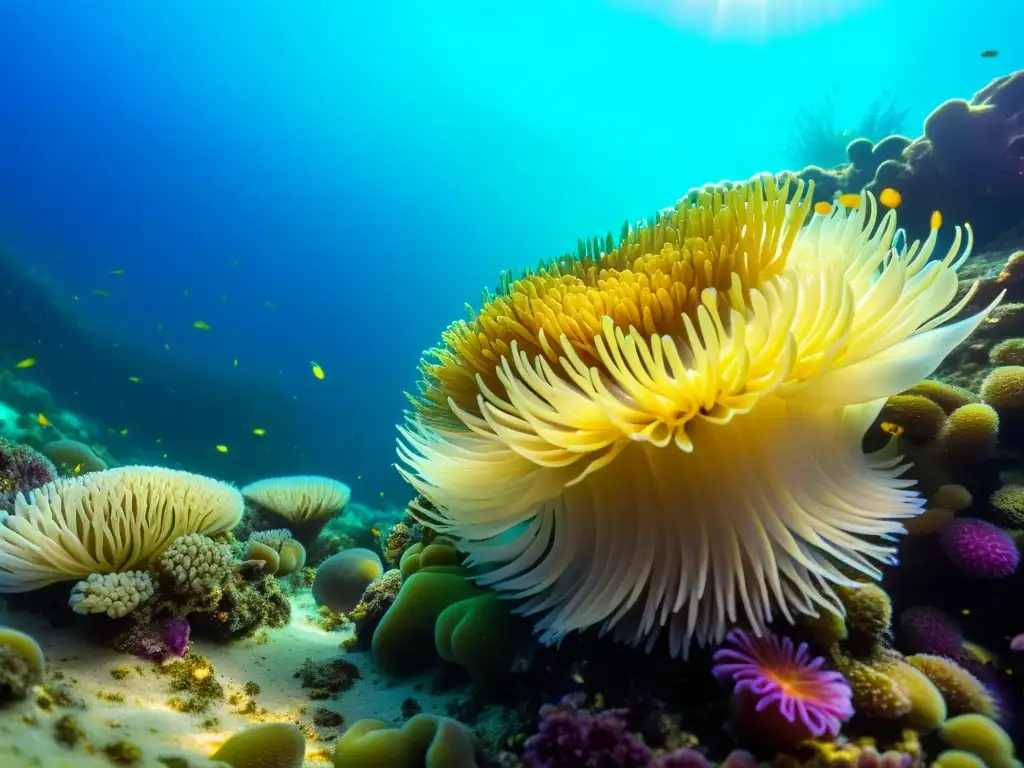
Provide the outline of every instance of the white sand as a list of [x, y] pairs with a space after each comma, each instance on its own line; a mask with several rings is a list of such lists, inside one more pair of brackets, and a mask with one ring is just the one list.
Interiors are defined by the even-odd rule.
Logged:
[[[194, 640], [190, 651], [208, 657], [226, 694], [238, 693], [245, 702], [242, 686], [250, 680], [259, 686], [256, 714], [243, 714], [225, 702], [215, 702], [203, 714], [184, 714], [167, 707], [167, 700], [178, 694], [170, 689], [170, 676], [159, 673], [153, 663], [89, 644], [70, 630], [54, 630], [44, 618], [24, 613], [11, 613], [0, 603], [0, 625], [12, 626], [33, 636], [40, 643], [47, 659], [50, 680], [58, 673], [86, 703], [86, 710], [60, 710], [53, 714], [41, 713], [30, 703], [21, 708], [0, 709], [0, 766], [16, 768], [20, 763], [55, 768], [64, 762], [85, 768], [81, 753], [123, 739], [140, 745], [147, 757], [183, 749], [198, 755], [210, 755], [229, 735], [255, 722], [282, 721], [309, 724], [310, 715], [301, 716], [300, 709], [328, 708], [344, 716], [346, 727], [361, 718], [374, 718], [399, 725], [402, 700], [413, 696], [426, 712], [444, 714], [448, 696], [431, 696], [425, 679], [412, 679], [393, 684], [375, 673], [369, 653], [346, 653], [338, 646], [351, 632], [343, 630], [328, 633], [311, 624], [311, 604], [307, 594], [293, 599], [293, 618], [287, 627], [268, 631], [269, 641], [263, 645], [249, 639], [226, 645]], [[363, 677], [349, 690], [322, 701], [310, 701], [295, 673], [306, 658], [322, 663], [343, 655], [358, 667]], [[70, 711], [87, 731], [86, 745], [74, 750], [51, 746], [52, 720]], [[319, 768], [330, 765], [332, 744], [307, 738], [306, 767]], [[23, 757], [9, 757], [11, 743], [24, 746], [26, 738], [46, 748], [44, 761], [34, 763]], [[114, 668], [139, 666], [143, 671], [118, 680], [110, 674]], [[26, 728], [23, 719], [30, 711], [40, 721], [36, 729]], [[217, 726], [204, 728], [200, 724], [216, 717]], [[111, 693], [124, 701], [108, 701]]]

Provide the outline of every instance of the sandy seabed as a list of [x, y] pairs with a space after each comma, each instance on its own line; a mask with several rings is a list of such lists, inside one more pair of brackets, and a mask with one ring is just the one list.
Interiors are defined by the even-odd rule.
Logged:
[[[314, 624], [313, 604], [308, 593], [290, 596], [293, 608], [291, 622], [284, 628], [267, 630], [267, 640], [247, 639], [225, 644], [193, 639], [189, 651], [208, 658], [225, 693], [225, 700], [214, 700], [203, 713], [182, 713], [168, 706], [167, 701], [180, 693], [171, 689], [171, 678], [153, 663], [92, 644], [70, 629], [54, 629], [45, 618], [22, 612], [13, 613], [0, 603], [0, 624], [26, 632], [38, 641], [46, 656], [48, 681], [65, 686], [86, 704], [84, 708], [40, 707], [36, 698], [0, 709], [0, 765], [4, 768], [81, 768], [112, 765], [110, 746], [125, 741], [141, 748], [142, 757], [130, 765], [167, 768], [158, 758], [182, 757], [181, 766], [204, 766], [206, 760], [231, 734], [259, 722], [285, 721], [307, 726], [312, 721], [309, 713], [317, 707], [341, 714], [345, 727], [364, 717], [400, 724], [402, 702], [412, 696], [426, 712], [443, 713], [452, 695], [432, 695], [424, 677], [392, 682], [375, 672], [368, 652], [345, 652], [339, 646], [350, 634], [351, 628], [327, 633]], [[341, 656], [356, 665], [362, 675], [350, 689], [324, 700], [312, 701], [295, 673], [307, 658], [319, 664]], [[333, 741], [319, 741], [308, 732], [305, 766], [318, 768], [332, 765]], [[62, 719], [70, 715], [85, 734], [73, 749], [55, 739]], [[259, 693], [250, 697], [243, 692], [246, 682], [258, 685]], [[251, 699], [256, 707], [243, 707]]]

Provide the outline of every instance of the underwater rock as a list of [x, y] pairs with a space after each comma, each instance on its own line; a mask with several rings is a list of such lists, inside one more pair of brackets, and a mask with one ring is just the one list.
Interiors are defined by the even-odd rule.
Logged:
[[118, 650], [152, 661], [161, 662], [173, 657], [184, 657], [188, 651], [190, 635], [190, 626], [188, 621], [182, 618], [173, 618], [160, 620], [134, 627], [115, 640], [113, 644]]

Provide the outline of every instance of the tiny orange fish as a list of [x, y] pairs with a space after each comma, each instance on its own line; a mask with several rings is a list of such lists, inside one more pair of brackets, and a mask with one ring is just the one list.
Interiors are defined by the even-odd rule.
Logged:
[[311, 360], [312, 372], [315, 378], [319, 380], [325, 380], [325, 373], [323, 369], [319, 364]]
[[370, 533], [375, 537], [380, 537], [381, 533], [379, 529], [375, 528], [371, 528]]
[[898, 191], [890, 187], [887, 187], [881, 191], [878, 198], [880, 203], [887, 208], [892, 209], [898, 208], [902, 201], [902, 197]]
[[883, 431], [891, 435], [898, 437], [904, 434], [905, 430], [903, 426], [890, 422], [882, 422], [880, 426]]
[[857, 209], [861, 206], [861, 198], [859, 194], [849, 193], [840, 196], [838, 199], [838, 203], [846, 208]]
[[40, 426], [45, 427], [51, 427], [52, 423], [48, 419], [43, 413], [37, 413], [37, 422]]
[[80, 463], [75, 465], [73, 469], [73, 473], [76, 474], [80, 474], [82, 469], [82, 463], [81, 465]]
[[818, 214], [823, 216], [827, 215], [832, 212], [833, 208], [831, 204], [826, 201], [820, 201], [814, 205], [814, 212]]

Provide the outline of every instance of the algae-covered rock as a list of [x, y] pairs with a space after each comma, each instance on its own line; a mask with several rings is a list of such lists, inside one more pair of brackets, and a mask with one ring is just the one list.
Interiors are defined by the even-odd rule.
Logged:
[[478, 768], [478, 746], [474, 734], [464, 725], [451, 719], [432, 715], [418, 714], [411, 718], [401, 729], [389, 728], [386, 723], [375, 720], [359, 720], [338, 741], [334, 755], [334, 768]]
[[288, 723], [265, 723], [252, 726], [232, 735], [212, 756], [213, 760], [225, 763], [233, 768], [301, 768], [304, 760], [305, 746], [305, 737], [297, 727]]

